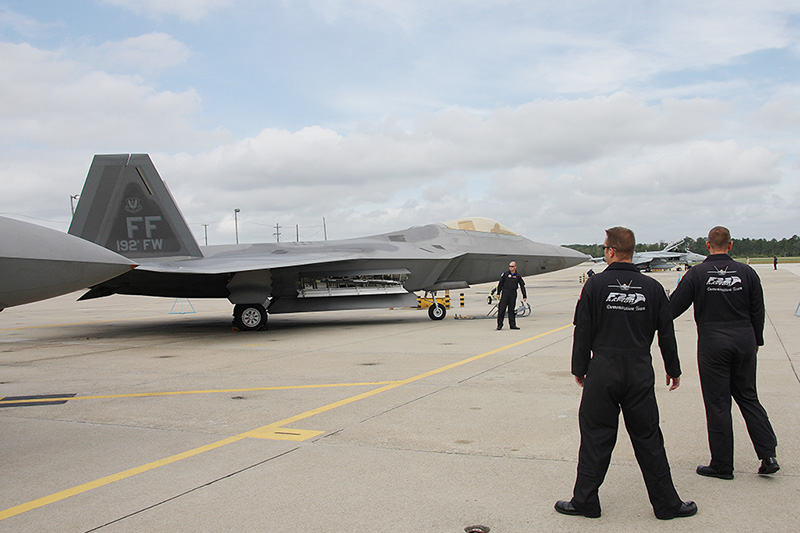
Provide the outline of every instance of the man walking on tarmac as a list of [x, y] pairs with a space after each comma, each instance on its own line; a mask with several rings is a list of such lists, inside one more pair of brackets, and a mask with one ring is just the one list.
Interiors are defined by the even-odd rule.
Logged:
[[526, 301], [527, 295], [524, 281], [521, 275], [517, 274], [517, 263], [512, 261], [509, 265], [509, 269], [501, 275], [497, 288], [497, 293], [500, 294], [500, 300], [498, 305], [497, 324], [497, 331], [502, 329], [506, 311], [508, 311], [508, 320], [510, 329], [515, 330], [521, 329], [516, 324], [516, 317], [515, 313], [517, 293], [517, 288], [521, 289], [523, 301]]
[[698, 336], [698, 366], [707, 422], [708, 439], [711, 456], [710, 464], [697, 467], [696, 474], [723, 479], [733, 479], [734, 444], [731, 410], [731, 397], [738, 404], [757, 455], [761, 462], [758, 473], [762, 475], [774, 474], [780, 468], [775, 456], [777, 440], [765, 410], [759, 401], [756, 389], [756, 363], [758, 347], [764, 344], [763, 332], [765, 321], [764, 297], [760, 279], [754, 269], [747, 265], [733, 260], [728, 253], [733, 248], [729, 229], [718, 225], [710, 230], [706, 245], [711, 255], [687, 272], [671, 296], [670, 306], [675, 319], [693, 304]]
[[635, 241], [634, 233], [626, 228], [616, 227], [607, 230], [603, 249], [608, 268], [589, 278], [585, 284], [575, 310], [571, 373], [583, 390], [578, 416], [581, 437], [576, 478], [572, 500], [557, 500], [554, 509], [560, 513], [595, 518], [602, 515], [598, 491], [605, 478], [617, 437], [620, 409], [638, 462], [655, 516], [663, 520], [694, 515], [698, 511], [695, 502], [681, 500], [674, 486], [664, 446], [654, 388], [655, 378], [650, 349], [656, 330], [666, 373], [666, 382], [671, 391], [679, 387], [681, 372], [672, 318], [665, 290], [656, 280], [640, 273], [632, 263]]

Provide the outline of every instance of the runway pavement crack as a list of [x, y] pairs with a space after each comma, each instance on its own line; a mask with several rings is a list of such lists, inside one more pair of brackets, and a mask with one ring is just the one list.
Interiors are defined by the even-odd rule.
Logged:
[[89, 533], [123, 521], [130, 518], [170, 502], [208, 487], [218, 482], [232, 478], [242, 473], [270, 462], [290, 454], [299, 449], [300, 445], [281, 453], [222, 476], [155, 503], [88, 530], [84, 533]]
[[[502, 362], [491, 367], [480, 371], [473, 374], [456, 382], [456, 385], [460, 385], [477, 377], [488, 373], [492, 371], [535, 354], [540, 351], [547, 349], [568, 339], [560, 339], [513, 358]], [[378, 413], [376, 413], [358, 422], [360, 424], [375, 419], [391, 412], [442, 392], [450, 389], [455, 385], [447, 385], [419, 396], [402, 403], [393, 406]], [[346, 428], [342, 428], [334, 432], [326, 435], [322, 439], [339, 433]]]

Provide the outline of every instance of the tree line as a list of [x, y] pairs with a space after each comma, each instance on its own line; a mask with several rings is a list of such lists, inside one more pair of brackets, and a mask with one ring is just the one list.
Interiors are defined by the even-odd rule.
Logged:
[[[731, 255], [738, 258], [749, 257], [800, 257], [800, 236], [795, 234], [791, 238], [775, 239], [769, 239], [734, 238], [734, 243]], [[688, 249], [696, 254], [709, 255], [706, 246], [706, 237], [700, 237], [694, 238], [686, 236], [683, 244], [677, 248], [682, 251]], [[595, 257], [600, 257], [604, 254], [600, 244], [571, 244], [567, 247]], [[669, 243], [661, 241], [653, 244], [637, 243], [635, 252], [663, 250]]]

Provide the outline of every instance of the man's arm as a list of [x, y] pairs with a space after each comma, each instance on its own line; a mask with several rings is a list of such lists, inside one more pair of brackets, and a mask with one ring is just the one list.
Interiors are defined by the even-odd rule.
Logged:
[[682, 278], [677, 287], [672, 293], [669, 298], [669, 306], [673, 318], [676, 318], [686, 311], [693, 301], [694, 297], [693, 285], [691, 279], [690, 273], [688, 271]]
[[[662, 289], [659, 294], [657, 303], [658, 307], [658, 342], [668, 377], [668, 382], [670, 377], [676, 379], [680, 377], [681, 371], [676, 338], [674, 329], [673, 316], [671, 310], [671, 304], [667, 299], [666, 293]], [[678, 384], [673, 387], [677, 388]]]
[[576, 383], [581, 384], [577, 379], [579, 377], [584, 378], [587, 372], [591, 356], [592, 330], [591, 324], [592, 320], [590, 304], [591, 299], [585, 285], [580, 298], [576, 306], [574, 324], [572, 355], [571, 372], [576, 378]]
[[765, 308], [763, 292], [763, 288], [758, 275], [755, 271], [751, 269], [750, 306], [750, 316], [757, 342], [757, 346], [764, 346], [763, 332], [765, 321]]

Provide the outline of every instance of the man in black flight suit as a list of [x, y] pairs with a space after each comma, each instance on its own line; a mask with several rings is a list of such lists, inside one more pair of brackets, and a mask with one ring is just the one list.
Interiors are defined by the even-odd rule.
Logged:
[[777, 440], [765, 410], [759, 401], [756, 389], [756, 355], [759, 347], [764, 344], [763, 333], [765, 318], [763, 291], [759, 276], [750, 266], [733, 260], [728, 254], [733, 245], [728, 228], [717, 226], [710, 231], [706, 245], [710, 254], [701, 264], [694, 267], [686, 273], [671, 297], [670, 304], [674, 317], [678, 317], [693, 303], [698, 335], [698, 368], [705, 407], [711, 460], [709, 465], [697, 467], [697, 474], [724, 479], [733, 479], [733, 433], [731, 411], [731, 396], [739, 405], [758, 458], [763, 461], [757, 473], [764, 475], [776, 473], [780, 468], [775, 457]]
[[517, 274], [517, 263], [512, 261], [509, 265], [509, 270], [505, 271], [501, 276], [497, 288], [497, 293], [500, 294], [500, 300], [498, 305], [497, 324], [497, 330], [501, 330], [506, 312], [508, 311], [508, 320], [510, 329], [517, 330], [515, 313], [517, 292], [518, 286], [521, 290], [523, 297], [523, 301], [526, 301], [527, 295], [524, 281], [521, 275]]
[[693, 516], [698, 510], [693, 501], [683, 502], [674, 487], [659, 425], [659, 417], [654, 388], [655, 379], [650, 348], [656, 331], [666, 371], [666, 382], [672, 391], [679, 386], [681, 372], [669, 303], [663, 287], [655, 280], [641, 273], [631, 262], [635, 246], [635, 235], [628, 228], [616, 227], [606, 230], [604, 253], [608, 266], [604, 271], [589, 278], [584, 286], [575, 310], [572, 370], [576, 383], [584, 388], [579, 411], [580, 445], [576, 480], [572, 500], [558, 500], [554, 507], [559, 513], [597, 518], [601, 513], [598, 491], [605, 478], [617, 436], [620, 408], [656, 517], [662, 519]]

